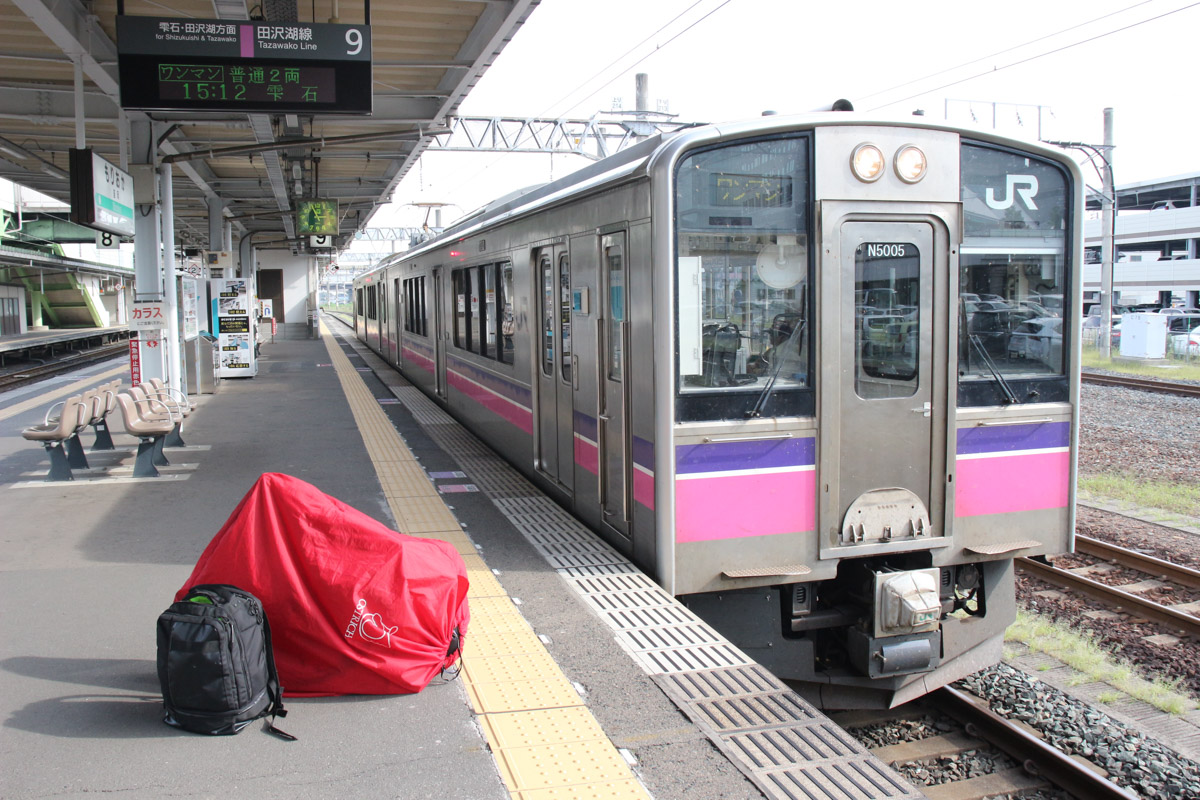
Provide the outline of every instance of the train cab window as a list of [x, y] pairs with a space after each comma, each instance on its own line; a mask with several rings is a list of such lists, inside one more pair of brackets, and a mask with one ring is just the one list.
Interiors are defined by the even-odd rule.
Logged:
[[863, 243], [856, 248], [855, 257], [855, 392], [863, 399], [909, 397], [916, 393], [918, 387], [920, 328], [920, 252], [914, 243]]
[[1068, 223], [1071, 199], [1065, 170], [1053, 163], [1018, 152], [980, 144], [964, 143], [961, 158], [964, 235], [960, 256], [958, 307], [958, 406], [965, 407], [1013, 403], [1065, 401], [1069, 399], [1066, 374], [1071, 332], [1075, 330], [1070, 302], [1065, 302], [1069, 264]]
[[810, 142], [807, 136], [789, 136], [713, 147], [682, 157], [676, 172], [677, 306], [676, 310], [677, 418], [682, 421], [813, 414], [815, 405], [811, 375], [810, 337], [812, 262], [808, 247], [811, 235]]

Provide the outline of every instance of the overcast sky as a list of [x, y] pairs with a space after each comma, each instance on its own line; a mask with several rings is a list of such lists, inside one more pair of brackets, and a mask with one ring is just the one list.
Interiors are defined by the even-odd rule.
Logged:
[[[1200, 138], [1200, 104], [1196, 103], [1195, 39], [1200, 27], [1200, 3], [1183, 0], [1008, 0], [1001, 4], [930, 0], [903, 3], [863, 0], [836, 3], [805, 0], [543, 0], [462, 105], [462, 115], [586, 118], [611, 109], [615, 97], [632, 109], [636, 72], [649, 74], [651, 109], [664, 100], [680, 120], [713, 122], [754, 117], [769, 109], [783, 114], [810, 111], [845, 96], [861, 111], [904, 117], [920, 107], [930, 118], [986, 127], [1032, 139], [1041, 138], [1103, 143], [1103, 108], [1115, 109], [1115, 171], [1117, 185], [1200, 170], [1195, 144]], [[371, 224], [416, 225], [426, 212], [403, 204], [418, 202], [455, 203], [443, 212], [443, 223], [513, 189], [560, 177], [587, 162], [576, 156], [427, 153], [399, 187], [393, 209], [381, 210]], [[1100, 186], [1095, 172], [1084, 166], [1087, 183]]]

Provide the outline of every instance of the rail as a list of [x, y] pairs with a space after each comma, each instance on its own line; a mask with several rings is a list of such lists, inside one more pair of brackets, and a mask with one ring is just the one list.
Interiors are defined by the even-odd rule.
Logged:
[[1082, 372], [1081, 377], [1082, 382], [1098, 385], [1113, 386], [1186, 397], [1200, 398], [1200, 385], [1191, 384], [1153, 379], [1146, 379], [1089, 372]]
[[1200, 618], [1145, 599], [1115, 587], [1027, 558], [1016, 558], [1018, 568], [1047, 582], [1061, 586], [1097, 599], [1111, 606], [1130, 610], [1138, 615], [1193, 637], [1200, 638]]
[[930, 705], [961, 721], [970, 735], [978, 736], [992, 743], [1023, 763], [1027, 771], [1045, 778], [1074, 796], [1091, 800], [1137, 800], [1138, 796], [1109, 781], [1085, 764], [1081, 763], [1010, 721], [996, 714], [982, 704], [972, 701], [967, 693], [948, 687], [942, 687], [929, 695]]
[[1092, 538], [1078, 534], [1075, 539], [1075, 551], [1168, 580], [1193, 589], [1200, 589], [1200, 571]]

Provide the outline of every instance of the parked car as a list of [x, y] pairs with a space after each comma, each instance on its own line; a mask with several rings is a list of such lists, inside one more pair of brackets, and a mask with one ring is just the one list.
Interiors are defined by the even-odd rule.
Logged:
[[1200, 356], [1200, 324], [1185, 333], [1181, 334], [1168, 334], [1168, 350], [1177, 355]]
[[1061, 365], [1062, 351], [1062, 319], [1058, 317], [1044, 317], [1025, 321], [1015, 327], [1010, 337], [1007, 349], [1008, 358], [1021, 358], [1041, 362], [1056, 370]]

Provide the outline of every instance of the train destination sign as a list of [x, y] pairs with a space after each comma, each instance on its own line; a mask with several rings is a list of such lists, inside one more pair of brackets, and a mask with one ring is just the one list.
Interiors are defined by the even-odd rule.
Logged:
[[369, 26], [315, 23], [278, 24], [254, 21], [175, 19], [121, 15], [117, 17], [119, 75], [122, 108], [147, 110], [300, 112], [309, 113], [371, 114], [372, 108], [371, 42]]

